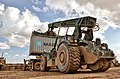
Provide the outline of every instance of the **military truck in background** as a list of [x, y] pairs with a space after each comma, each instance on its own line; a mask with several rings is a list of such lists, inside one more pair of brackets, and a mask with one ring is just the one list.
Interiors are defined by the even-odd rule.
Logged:
[[[98, 31], [100, 28], [98, 24], [96, 22], [97, 19], [93, 17], [87, 16], [85, 17], [77, 18], [73, 19], [55, 22], [48, 24], [48, 31], [44, 32], [45, 33], [34, 31], [33, 31], [31, 36], [30, 43], [30, 55], [33, 55], [38, 57], [37, 59], [31, 60], [30, 59], [29, 64], [31, 64], [31, 68], [34, 70], [47, 71], [52, 68], [57, 68], [60, 72], [65, 73], [75, 73], [79, 68], [83, 69], [82, 66], [85, 65], [86, 65], [86, 69], [90, 69], [95, 72], [98, 71], [102, 72], [108, 70], [110, 67], [111, 60], [112, 60], [116, 57], [111, 49], [109, 49], [108, 44], [104, 43], [102, 43], [100, 38], [96, 38], [95, 42], [94, 40], [93, 42], [94, 34], [93, 36], [94, 31]], [[63, 35], [61, 36], [60, 34], [61, 30]], [[59, 30], [57, 31], [58, 33], [54, 32], [56, 31], [55, 29]], [[67, 30], [62, 30], [65, 28]], [[71, 35], [68, 33], [72, 33]], [[73, 30], [73, 34], [72, 32]]]
[[0, 70], [3, 70], [6, 63], [6, 60], [3, 56], [4, 52], [2, 52], [2, 54], [0, 58]]
[[25, 60], [24, 58], [24, 71], [29, 71], [33, 70], [36, 71], [40, 71], [40, 56], [36, 56], [36, 59]]

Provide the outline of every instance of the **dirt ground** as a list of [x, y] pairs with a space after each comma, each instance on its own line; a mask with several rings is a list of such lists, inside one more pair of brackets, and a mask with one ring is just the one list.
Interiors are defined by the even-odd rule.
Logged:
[[83, 71], [80, 70], [74, 74], [64, 74], [57, 71], [44, 72], [36, 71], [0, 71], [0, 79], [116, 79], [120, 78], [120, 67], [113, 67], [115, 68], [111, 68], [105, 72], [100, 72], [94, 73], [89, 70], [83, 70], [85, 71], [81, 70]]

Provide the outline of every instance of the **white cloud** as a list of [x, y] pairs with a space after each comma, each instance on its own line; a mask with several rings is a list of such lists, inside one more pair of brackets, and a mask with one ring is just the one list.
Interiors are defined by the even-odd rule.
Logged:
[[42, 10], [40, 7], [32, 6], [33, 9], [37, 12], [43, 12], [44, 13], [48, 11], [49, 9], [47, 6], [42, 8]]
[[15, 57], [19, 57], [20, 55], [19, 54], [15, 54]]
[[20, 56], [24, 58], [28, 56], [26, 54], [22, 54], [22, 55]]
[[116, 47], [120, 47], [120, 44], [116, 44]]
[[4, 57], [6, 58], [7, 63], [24, 63], [23, 59], [28, 59], [30, 57], [28, 55], [24, 54], [23, 55], [20, 51], [19, 54], [17, 51], [17, 53], [11, 56], [12, 55], [8, 55], [11, 53], [5, 53]]
[[118, 5], [119, 9], [120, 7], [120, 2]]
[[8, 44], [12, 46], [25, 47], [23, 46], [29, 42], [24, 36], [23, 36], [15, 34], [12, 34], [9, 38], [8, 36], [9, 40]]
[[68, 1], [64, 0], [55, 0], [57, 1], [53, 0], [46, 0], [46, 2], [45, 2], [47, 6], [49, 6], [51, 9], [56, 10], [61, 10], [65, 12], [66, 14], [68, 10], [69, 11], [70, 11], [72, 7], [71, 5], [73, 0], [66, 0]]
[[120, 16], [119, 16], [120, 14], [119, 9], [120, 11], [119, 4], [120, 6], [120, 1], [118, 0], [115, 1], [111, 0], [105, 0], [107, 1], [101, 0], [99, 1], [95, 0], [97, 1], [92, 0], [86, 1], [88, 0], [66, 0], [68, 1], [62, 0], [55, 0], [57, 1], [51, 0], [46, 0], [46, 5], [50, 7], [50, 9], [57, 11], [61, 11], [65, 13], [65, 18], [76, 17], [88, 16], [92, 16], [97, 18], [97, 22], [99, 23], [100, 29], [98, 32], [95, 32], [95, 37], [99, 37], [103, 40], [101, 41], [107, 42], [106, 38], [105, 37], [104, 35], [103, 37], [104, 32], [110, 27], [115, 28], [120, 28]]
[[[6, 9], [4, 8], [0, 15], [0, 18], [3, 22], [3, 26], [0, 30], [0, 36], [8, 40], [8, 44], [11, 46], [13, 46], [24, 47], [29, 41], [31, 33], [34, 30], [41, 29], [42, 31], [46, 31], [47, 29], [46, 23], [47, 23], [49, 22], [42, 23], [36, 15], [31, 13], [27, 8], [24, 12], [20, 13], [20, 10], [18, 8], [12, 7], [6, 7]], [[4, 4], [2, 4], [1, 6], [0, 4], [0, 8], [2, 6], [3, 8]]]
[[45, 8], [44, 6], [42, 11], [45, 12], [49, 11], [49, 7], [46, 6]]
[[115, 55], [117, 60], [120, 62], [120, 50], [114, 50]]
[[4, 55], [8, 55], [8, 53], [4, 53]]
[[[118, 10], [119, 9], [117, 5], [120, 3], [120, 1], [119, 0], [113, 1], [115, 0], [74, 0], [80, 5], [84, 5], [88, 3], [89, 2], [95, 5], [97, 9], [98, 7], [102, 9], [114, 10]], [[112, 6], [111, 7], [111, 5], [112, 5]]]
[[8, 44], [4, 43], [0, 43], [0, 49], [10, 49], [10, 46]]
[[35, 6], [32, 6], [33, 9], [38, 12], [42, 12], [44, 11], [40, 8]]
[[40, 3], [40, 0], [32, 0], [33, 3], [38, 4]]
[[[90, 1], [84, 0], [85, 1], [81, 0], [66, 0], [68, 1], [62, 0], [55, 0], [57, 1], [51, 0], [46, 0], [46, 2], [45, 2], [47, 6], [49, 6], [51, 9], [59, 11], [63, 11], [66, 15], [66, 16], [70, 16], [71, 17], [73, 15], [77, 14], [76, 17], [79, 17], [89, 15], [94, 16], [100, 19], [104, 20], [103, 17], [107, 17], [107, 19], [109, 23], [113, 21], [113, 22], [118, 21], [119, 23], [119, 19], [116, 17], [119, 17], [120, 18], [118, 15], [120, 15], [120, 11], [119, 13], [120, 8], [118, 6], [120, 5], [120, 1], [118, 0], [115, 1], [111, 0], [107, 1], [109, 0], [104, 1], [104, 0], [99, 1], [89, 0]], [[118, 25], [117, 27], [119, 27]], [[107, 3], [109, 4], [106, 4]]]
[[0, 4], [0, 13], [1, 15], [4, 10], [4, 4]]

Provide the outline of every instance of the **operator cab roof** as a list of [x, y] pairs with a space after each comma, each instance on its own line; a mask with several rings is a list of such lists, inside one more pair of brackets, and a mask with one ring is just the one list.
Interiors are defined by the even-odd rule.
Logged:
[[78, 26], [83, 27], [90, 27], [90, 28], [95, 26], [96, 24], [96, 18], [89, 16], [85, 16], [87, 17], [84, 17], [72, 19], [61, 21], [55, 22], [48, 24], [48, 27], [51, 28], [66, 27], [74, 27]]

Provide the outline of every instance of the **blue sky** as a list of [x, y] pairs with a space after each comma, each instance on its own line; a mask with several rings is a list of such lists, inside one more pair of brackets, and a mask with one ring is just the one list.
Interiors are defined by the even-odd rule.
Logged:
[[[119, 50], [120, 46], [120, 21], [120, 2], [119, 0], [113, 1], [115, 0], [95, 0], [97, 1], [89, 0], [44, 0], [0, 0], [0, 22], [3, 21], [3, 25], [0, 29], [0, 53], [3, 52], [5, 52], [4, 56], [6, 57], [8, 63], [19, 63], [23, 62], [23, 59], [29, 59], [29, 43], [30, 35], [33, 30], [42, 29], [42, 31], [46, 31], [47, 29], [47, 24], [54, 21], [62, 20], [66, 19], [79, 17], [86, 16], [91, 16], [96, 17], [101, 29], [97, 32], [95, 32], [94, 37], [99, 37], [103, 40], [101, 41], [108, 43], [110, 48], [114, 51], [116, 55], [118, 60], [120, 61], [120, 53], [119, 55], [120, 49]], [[107, 1], [107, 5], [106, 3]]]

